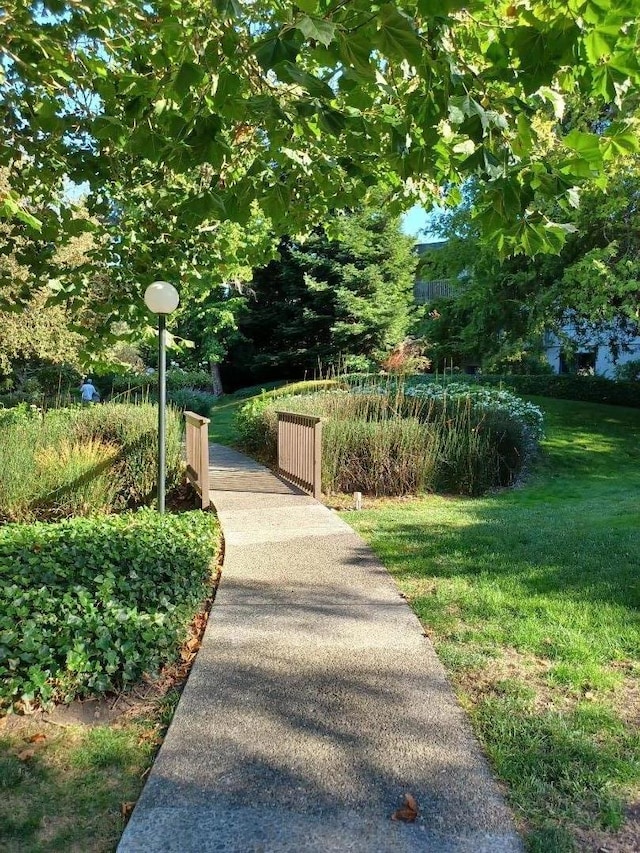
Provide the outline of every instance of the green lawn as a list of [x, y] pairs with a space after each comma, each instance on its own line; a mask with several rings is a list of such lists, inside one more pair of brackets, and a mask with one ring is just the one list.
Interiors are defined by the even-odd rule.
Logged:
[[224, 396], [221, 400], [213, 405], [210, 412], [209, 437], [209, 442], [227, 445], [231, 445], [235, 443], [237, 439], [237, 435], [235, 427], [235, 416], [238, 409], [246, 400], [244, 399], [235, 399], [231, 396]]
[[269, 390], [287, 383], [283, 381], [274, 381], [242, 389], [233, 394], [225, 395], [211, 407], [210, 413], [209, 436], [209, 441], [226, 445], [237, 444], [238, 436], [235, 424], [235, 417], [238, 410], [249, 398], [260, 395], [263, 390]]
[[[528, 840], [529, 849], [542, 852], [598, 849], [611, 841], [640, 792], [640, 481], [640, 411], [560, 400], [534, 399], [548, 413], [544, 458], [526, 486], [475, 500], [434, 496], [408, 501], [380, 501], [371, 509], [343, 516], [369, 542], [396, 579], [433, 640], [499, 776], [508, 784], [510, 797]], [[637, 837], [621, 849], [636, 849]]]
[[139, 795], [154, 756], [177, 704], [178, 690], [172, 690], [161, 699], [140, 704], [139, 713], [125, 715], [109, 725], [60, 724], [48, 722], [40, 716], [4, 719], [0, 726], [0, 849], [9, 853], [46, 853], [53, 851], [81, 853], [109, 853], [115, 849], [125, 825], [125, 819]]

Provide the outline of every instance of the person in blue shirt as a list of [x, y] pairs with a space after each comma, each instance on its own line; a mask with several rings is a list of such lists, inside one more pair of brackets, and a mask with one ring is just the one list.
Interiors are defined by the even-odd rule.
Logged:
[[91, 378], [87, 376], [80, 388], [82, 403], [85, 405], [99, 401], [99, 395], [97, 390], [93, 384]]

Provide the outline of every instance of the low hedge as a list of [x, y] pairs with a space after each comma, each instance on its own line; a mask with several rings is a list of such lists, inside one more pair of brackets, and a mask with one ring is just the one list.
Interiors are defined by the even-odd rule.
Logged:
[[521, 394], [529, 395], [640, 408], [640, 382], [614, 380], [599, 376], [585, 376], [561, 374], [520, 374], [498, 375], [487, 374], [469, 375], [456, 374], [449, 376], [430, 374], [419, 374], [408, 378], [402, 383], [407, 387], [429, 383], [462, 383], [504, 387]]
[[218, 552], [219, 528], [212, 514], [197, 512], [163, 516], [146, 509], [133, 513], [89, 519], [75, 519], [54, 524], [10, 525], [0, 528], [0, 708], [9, 709], [38, 705], [120, 689], [176, 659], [188, 626], [212, 588], [212, 563]]
[[219, 398], [215, 394], [193, 389], [186, 388], [170, 391], [167, 395], [169, 403], [182, 411], [191, 411], [204, 417], [209, 417], [212, 408]]
[[[616, 381], [599, 376], [549, 375], [480, 375], [476, 380], [483, 385], [500, 385], [511, 389], [521, 394], [544, 396], [555, 398], [640, 408], [640, 382]], [[474, 378], [465, 376], [465, 381]]]
[[[126, 395], [130, 391], [146, 391], [152, 394], [156, 394], [158, 379], [158, 373], [138, 374], [133, 373], [100, 377], [95, 380], [95, 384], [99, 386], [104, 396]], [[206, 392], [212, 392], [212, 378], [206, 371], [186, 371], [174, 368], [166, 371], [166, 378], [168, 392], [188, 389]]]
[[[195, 389], [183, 388], [185, 389], [167, 390], [167, 403], [182, 411], [189, 410], [206, 417], [210, 415], [211, 408], [220, 399], [216, 395]], [[133, 388], [122, 394], [116, 395], [110, 398], [117, 403], [132, 405], [157, 405], [157, 393], [155, 389], [143, 388]]]
[[343, 380], [331, 379], [324, 380], [308, 380], [284, 384], [267, 391], [263, 391], [259, 396], [255, 396], [240, 407], [235, 417], [235, 423], [239, 438], [240, 445], [249, 452], [259, 453], [266, 460], [271, 461], [274, 438], [273, 433], [273, 422], [266, 426], [262, 418], [265, 411], [270, 408], [278, 408], [271, 405], [280, 398], [299, 397], [324, 391], [344, 390], [346, 386]]
[[468, 375], [459, 373], [450, 375], [434, 374], [415, 374], [401, 379], [370, 374], [353, 375], [344, 377], [344, 381], [355, 387], [383, 382], [390, 387], [400, 387], [407, 388], [428, 383], [442, 384], [461, 383], [503, 387], [521, 394], [640, 408], [640, 382], [614, 380], [599, 376], [559, 374], [486, 374]]

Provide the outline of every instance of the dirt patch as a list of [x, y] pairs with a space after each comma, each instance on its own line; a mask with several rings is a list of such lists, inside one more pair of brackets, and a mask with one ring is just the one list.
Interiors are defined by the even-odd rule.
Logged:
[[573, 834], [579, 845], [579, 850], [585, 853], [637, 853], [640, 849], [640, 800], [636, 800], [627, 807], [624, 813], [624, 824], [619, 831], [585, 829], [576, 827], [573, 828]]
[[632, 729], [640, 730], [640, 663], [630, 660], [612, 662], [611, 668], [618, 672], [623, 674], [623, 682], [615, 688], [612, 700], [613, 707], [622, 720]]
[[[590, 694], [561, 689], [558, 685], [549, 684], [548, 675], [553, 665], [552, 661], [532, 655], [526, 655], [509, 648], [502, 648], [502, 657], [491, 660], [485, 667], [452, 672], [450, 676], [461, 693], [462, 704], [470, 710], [492, 694], [502, 693], [507, 682], [517, 682], [531, 689], [530, 708], [533, 713], [542, 714], [549, 712], [570, 713], [578, 703], [590, 698]], [[588, 828], [572, 825], [568, 827], [577, 844], [577, 849], [586, 853], [638, 853], [640, 849], [640, 798], [633, 795], [623, 811], [623, 825], [616, 831], [594, 827]], [[640, 687], [637, 680], [639, 666], [633, 661], [611, 663], [611, 668], [626, 675], [623, 682], [607, 693], [607, 703], [630, 729], [638, 728], [640, 724]], [[524, 821], [520, 828], [526, 833], [527, 825]]]
[[509, 648], [501, 648], [501, 657], [491, 659], [490, 663], [480, 669], [464, 670], [454, 673], [452, 677], [458, 685], [476, 704], [491, 693], [501, 692], [500, 684], [509, 681], [522, 681], [536, 693], [531, 700], [533, 709], [537, 712], [545, 712], [560, 707], [564, 710], [576, 702], [569, 697], [561, 695], [550, 687], [546, 679], [552, 665], [551, 661], [531, 655], [526, 655]]
[[[554, 664], [550, 660], [532, 655], [526, 655], [509, 648], [501, 648], [501, 657], [493, 659], [485, 668], [457, 671], [452, 676], [461, 689], [476, 702], [491, 693], [500, 692], [500, 683], [511, 680], [523, 682], [536, 693], [531, 700], [533, 710], [541, 713], [553, 710], [563, 713], [571, 711], [579, 702], [599, 698], [598, 694], [591, 691], [576, 691], [549, 683], [548, 675]], [[606, 702], [626, 725], [633, 729], [640, 728], [640, 684], [637, 679], [639, 667], [632, 661], [610, 663], [610, 668], [625, 675], [624, 680], [612, 690], [606, 692]]]
[[166, 508], [168, 512], [176, 513], [192, 511], [201, 509], [201, 499], [190, 483], [186, 482], [179, 485], [168, 494], [166, 500]]

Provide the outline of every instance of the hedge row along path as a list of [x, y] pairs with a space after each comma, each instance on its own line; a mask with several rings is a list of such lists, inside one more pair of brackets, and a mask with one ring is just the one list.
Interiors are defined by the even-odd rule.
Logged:
[[[513, 852], [523, 850], [510, 814], [431, 645], [388, 574], [361, 539], [335, 513], [285, 483], [252, 460], [228, 448], [212, 444], [212, 496], [226, 540], [222, 579], [200, 650], [165, 741], [118, 848], [119, 853], [162, 851], [261, 851], [265, 853], [347, 851]], [[413, 817], [414, 799], [419, 811], [415, 821], [390, 818]]]

